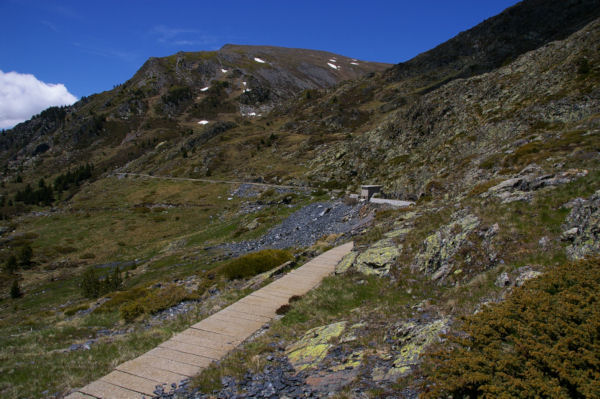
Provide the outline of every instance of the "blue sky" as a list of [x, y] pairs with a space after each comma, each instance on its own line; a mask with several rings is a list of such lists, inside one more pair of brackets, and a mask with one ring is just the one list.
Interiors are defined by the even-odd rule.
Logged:
[[226, 43], [247, 44], [263, 44], [325, 50], [359, 59], [395, 63], [407, 60], [515, 4], [517, 0], [464, 0], [378, 1], [328, 0], [226, 1], [90, 0], [0, 0], [0, 13], [3, 23], [0, 45], [0, 70], [6, 73], [12, 71], [22, 74], [32, 74], [41, 82], [63, 84], [69, 92], [77, 97], [107, 90], [131, 77], [148, 57], [169, 55], [181, 51], [215, 50]]

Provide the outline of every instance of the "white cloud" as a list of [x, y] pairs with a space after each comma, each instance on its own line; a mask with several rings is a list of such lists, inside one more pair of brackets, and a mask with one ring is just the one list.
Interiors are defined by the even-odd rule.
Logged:
[[56, 84], [46, 83], [39, 80], [33, 75], [14, 72], [4, 72], [0, 69], [0, 128], [10, 128], [19, 123], [28, 119], [32, 116], [51, 106], [68, 105], [72, 104], [78, 99], [68, 91], [64, 84]]
[[210, 35], [206, 35], [195, 29], [190, 29], [174, 28], [163, 25], [159, 25], [152, 28], [149, 33], [156, 38], [158, 43], [173, 46], [197, 46], [213, 44], [217, 41], [216, 37]]

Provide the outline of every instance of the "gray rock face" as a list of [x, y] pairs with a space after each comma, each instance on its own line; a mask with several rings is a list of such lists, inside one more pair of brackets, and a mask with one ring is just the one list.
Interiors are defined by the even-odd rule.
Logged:
[[461, 217], [455, 213], [455, 221], [447, 225], [443, 226], [433, 234], [427, 237], [423, 243], [422, 251], [416, 256], [412, 268], [430, 276], [435, 280], [443, 279], [450, 273], [451, 269], [450, 259], [457, 253], [460, 248], [466, 241], [468, 236], [479, 224], [478, 218], [473, 215], [468, 214]]
[[587, 256], [600, 254], [600, 190], [595, 193], [587, 200], [582, 200], [572, 201], [572, 209], [567, 218], [561, 238], [570, 243], [567, 248], [567, 254], [569, 258], [574, 260], [583, 258]]
[[555, 174], [543, 174], [540, 169], [531, 164], [522, 171], [519, 176], [505, 180], [497, 185], [490, 188], [486, 193], [482, 194], [483, 197], [494, 196], [501, 199], [503, 203], [508, 203], [518, 201], [529, 201], [533, 197], [532, 192], [545, 187], [555, 186], [567, 183], [576, 178], [587, 175], [588, 171], [584, 170], [573, 169], [563, 172]]

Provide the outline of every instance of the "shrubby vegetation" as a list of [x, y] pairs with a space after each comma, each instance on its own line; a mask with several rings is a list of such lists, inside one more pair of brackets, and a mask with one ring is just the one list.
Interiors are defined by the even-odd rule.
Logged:
[[145, 295], [136, 297], [120, 306], [119, 311], [121, 317], [126, 321], [132, 321], [138, 317], [147, 314], [154, 314], [162, 310], [167, 309], [180, 303], [187, 300], [197, 300], [198, 296], [187, 292], [184, 287], [180, 286], [170, 285], [160, 289], [145, 290]]
[[4, 265], [4, 270], [9, 273], [13, 273], [17, 271], [18, 267], [25, 269], [29, 269], [33, 264], [33, 250], [29, 244], [25, 244], [17, 250], [19, 252], [13, 253], [6, 258]]
[[16, 299], [21, 297], [23, 295], [22, 294], [18, 280], [14, 279], [12, 285], [11, 284], [10, 294], [11, 298]]
[[95, 298], [113, 291], [119, 290], [122, 285], [122, 278], [120, 269], [117, 267], [110, 273], [106, 271], [105, 275], [101, 278], [94, 267], [89, 267], [83, 274], [80, 286], [82, 295], [88, 298]]
[[269, 270], [284, 263], [293, 259], [292, 255], [289, 251], [273, 249], [268, 249], [244, 255], [232, 260], [219, 268], [219, 272], [227, 278], [231, 280], [251, 277]]
[[40, 179], [37, 189], [33, 189], [30, 184], [26, 185], [25, 189], [18, 191], [15, 196], [15, 201], [22, 202], [29, 205], [50, 205], [54, 201], [54, 197], [53, 192], [51, 187], [46, 184], [44, 179]]
[[56, 177], [54, 181], [54, 188], [58, 194], [67, 190], [72, 187], [77, 186], [83, 181], [88, 179], [92, 177], [93, 165], [88, 163], [79, 167], [73, 171], [69, 171]]
[[17, 191], [15, 195], [15, 202], [21, 202], [27, 205], [37, 205], [50, 206], [55, 200], [55, 193], [59, 194], [73, 187], [77, 186], [83, 181], [92, 177], [93, 164], [87, 164], [79, 167], [73, 171], [69, 171], [60, 175], [55, 178], [53, 186], [47, 185], [44, 179], [40, 179], [35, 189], [29, 184], [22, 190]]
[[161, 96], [161, 100], [166, 104], [171, 104], [176, 106], [186, 101], [190, 100], [194, 96], [190, 88], [186, 86], [175, 86], [169, 89], [168, 93]]
[[479, 313], [465, 318], [462, 324], [463, 334], [445, 336], [447, 340], [427, 356], [423, 368], [429, 379], [424, 386], [424, 398], [452, 397], [457, 398], [535, 397], [568, 398], [600, 397], [600, 295], [600, 259], [593, 259], [564, 265], [553, 270], [515, 290], [504, 302], [488, 306]]

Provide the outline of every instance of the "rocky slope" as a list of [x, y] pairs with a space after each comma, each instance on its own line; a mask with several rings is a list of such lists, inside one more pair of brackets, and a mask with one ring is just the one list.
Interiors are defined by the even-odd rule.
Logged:
[[[345, 80], [355, 79], [365, 74], [385, 70], [387, 64], [358, 60], [322, 51], [263, 46], [228, 45], [217, 51], [178, 53], [170, 57], [149, 59], [131, 79], [109, 91], [83, 98], [73, 106], [49, 109], [8, 131], [0, 139], [1, 159], [7, 172], [24, 168], [33, 173], [56, 171], [73, 163], [92, 160], [106, 168], [113, 168], [137, 158], [154, 145], [165, 140], [173, 141], [202, 130], [204, 124], [228, 120], [225, 130], [269, 111], [275, 106], [305, 90], [324, 89]], [[35, 172], [34, 168], [42, 163], [44, 167]]]

